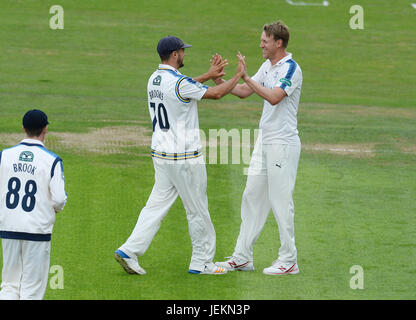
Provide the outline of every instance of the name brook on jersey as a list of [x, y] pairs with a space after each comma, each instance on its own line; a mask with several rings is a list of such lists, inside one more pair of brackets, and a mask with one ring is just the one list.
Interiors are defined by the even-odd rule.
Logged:
[[29, 165], [27, 164], [15, 163], [14, 162], [13, 167], [14, 172], [26, 172], [30, 174], [34, 175], [36, 168], [36, 167], [31, 165], [30, 163]]

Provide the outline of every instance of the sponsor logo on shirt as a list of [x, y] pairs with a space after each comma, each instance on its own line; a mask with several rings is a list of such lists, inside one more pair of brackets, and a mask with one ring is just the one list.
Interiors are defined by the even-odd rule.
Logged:
[[290, 87], [292, 85], [291, 81], [286, 78], [281, 78], [279, 81], [285, 84]]
[[20, 153], [19, 159], [20, 161], [29, 162], [33, 162], [34, 156], [34, 154], [32, 152], [28, 151], [24, 151]]
[[159, 74], [158, 76], [154, 78], [153, 82], [153, 86], [154, 85], [160, 86], [162, 78]]

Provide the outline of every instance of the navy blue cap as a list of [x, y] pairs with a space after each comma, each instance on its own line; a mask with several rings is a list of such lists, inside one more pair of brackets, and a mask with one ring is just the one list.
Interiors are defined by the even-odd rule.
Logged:
[[192, 47], [192, 45], [186, 44], [180, 39], [174, 36], [167, 36], [159, 40], [157, 47], [157, 51], [160, 56], [164, 55], [169, 54], [174, 51], [178, 50], [182, 48], [187, 48]]
[[43, 111], [35, 109], [31, 110], [29, 110], [24, 116], [22, 122], [24, 128], [29, 129], [39, 129], [43, 128], [47, 125], [49, 124], [47, 116]]

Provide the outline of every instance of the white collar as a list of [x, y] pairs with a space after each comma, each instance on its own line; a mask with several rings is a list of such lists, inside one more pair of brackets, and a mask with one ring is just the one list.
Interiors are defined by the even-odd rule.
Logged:
[[179, 74], [181, 73], [177, 70], [177, 69], [170, 65], [166, 64], [159, 64], [159, 65], [158, 69], [160, 70], [164, 70], [168, 69], [173, 71]]
[[20, 142], [22, 143], [35, 144], [39, 145], [44, 146], [44, 145], [40, 140], [27, 138], [25, 139], [24, 139]]
[[268, 59], [271, 66], [271, 67], [280, 66], [282, 65], [287, 61], [291, 59], [292, 59], [292, 53], [289, 53], [288, 51], [287, 55], [280, 60], [274, 65], [272, 65], [270, 60]]

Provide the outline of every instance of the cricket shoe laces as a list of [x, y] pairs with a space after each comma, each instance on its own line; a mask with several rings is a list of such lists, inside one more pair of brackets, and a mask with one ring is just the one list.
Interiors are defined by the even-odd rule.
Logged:
[[263, 273], [269, 275], [275, 275], [294, 274], [298, 274], [299, 272], [299, 268], [296, 262], [294, 263], [287, 263], [283, 262], [278, 259], [271, 264], [273, 265], [263, 270]]
[[220, 267], [222, 267], [228, 269], [228, 271], [233, 271], [237, 270], [242, 271], [253, 271], [254, 267], [253, 262], [245, 260], [240, 259], [234, 256], [229, 256], [231, 257], [225, 257], [226, 261], [220, 262], [216, 262], [215, 264]]

